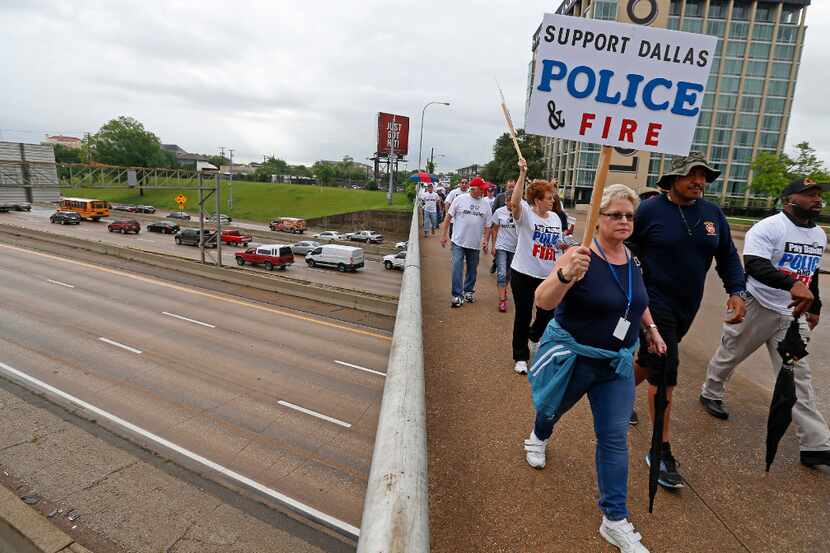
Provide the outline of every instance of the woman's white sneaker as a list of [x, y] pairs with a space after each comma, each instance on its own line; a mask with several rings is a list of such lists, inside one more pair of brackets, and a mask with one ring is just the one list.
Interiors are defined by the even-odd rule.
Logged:
[[620, 549], [621, 553], [649, 553], [649, 550], [641, 543], [642, 535], [635, 531], [633, 524], [624, 519], [620, 521], [610, 521], [604, 517], [602, 523], [599, 529], [600, 534], [610, 543]]
[[527, 374], [528, 370], [528, 366], [526, 361], [516, 361], [515, 365], [514, 366], [514, 371], [518, 374]]
[[526, 452], [526, 460], [529, 465], [534, 468], [541, 469], [545, 467], [546, 461], [546, 447], [549, 440], [541, 440], [537, 438], [534, 430], [528, 439], [524, 440], [524, 448]]

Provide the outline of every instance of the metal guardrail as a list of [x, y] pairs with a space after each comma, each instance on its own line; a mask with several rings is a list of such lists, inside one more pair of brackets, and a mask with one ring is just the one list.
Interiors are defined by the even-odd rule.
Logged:
[[421, 285], [418, 207], [415, 201], [409, 236], [408, 250], [377, 430], [358, 544], [358, 553], [429, 553], [428, 495], [424, 366], [423, 355]]

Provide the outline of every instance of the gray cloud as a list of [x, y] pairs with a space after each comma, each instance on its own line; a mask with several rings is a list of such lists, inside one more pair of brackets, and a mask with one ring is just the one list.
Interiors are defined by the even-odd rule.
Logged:
[[[555, 1], [528, 0], [521, 3], [477, 0], [461, 3], [432, 0], [412, 1], [314, 2], [291, 0], [228, 3], [211, 0], [196, 4], [158, 1], [76, 2], [6, 0], [0, 4], [0, 61], [5, 73], [0, 127], [30, 132], [1, 131], [5, 138], [39, 140], [44, 132], [75, 134], [95, 130], [108, 120], [122, 114], [136, 117], [166, 142], [175, 142], [192, 151], [213, 152], [218, 145], [236, 147], [238, 156], [251, 161], [272, 153], [294, 163], [352, 156], [359, 160], [373, 153], [375, 116], [381, 110], [410, 116], [410, 168], [416, 165], [421, 107], [430, 100], [448, 100], [452, 107], [430, 106], [425, 117], [424, 150], [437, 149], [443, 169], [488, 161], [495, 138], [504, 130], [494, 78], [501, 82], [516, 122], [522, 121], [531, 35]], [[807, 15], [810, 26], [788, 141], [809, 140], [830, 162], [830, 139], [822, 127], [830, 111], [824, 100], [827, 79], [822, 77], [830, 57], [830, 4], [816, 1]]]

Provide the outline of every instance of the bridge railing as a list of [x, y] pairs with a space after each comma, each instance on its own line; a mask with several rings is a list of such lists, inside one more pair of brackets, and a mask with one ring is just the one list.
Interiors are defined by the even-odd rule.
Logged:
[[422, 326], [421, 279], [418, 208], [416, 200], [409, 234], [408, 251], [398, 307], [365, 502], [357, 553], [401, 553], [408, 552], [429, 553], [429, 539], [425, 397]]

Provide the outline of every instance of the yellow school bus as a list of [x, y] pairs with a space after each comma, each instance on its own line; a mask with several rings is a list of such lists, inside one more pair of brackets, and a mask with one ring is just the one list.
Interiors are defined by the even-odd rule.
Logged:
[[106, 201], [94, 199], [76, 198], [63, 198], [60, 202], [60, 210], [65, 211], [73, 211], [78, 213], [83, 218], [90, 219], [94, 221], [99, 221], [102, 217], [106, 217], [110, 215], [108, 204]]

